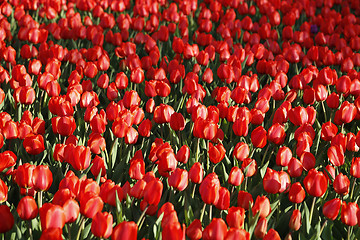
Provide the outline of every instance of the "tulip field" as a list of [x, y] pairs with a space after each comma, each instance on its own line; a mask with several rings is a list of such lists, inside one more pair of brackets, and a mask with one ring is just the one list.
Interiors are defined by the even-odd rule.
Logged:
[[252, 239], [351, 240], [360, 239], [360, 151], [360, 0], [354, 0], [96, 0], [0, 0], [0, 239], [91, 239], [136, 240], [148, 239], [233, 240]]

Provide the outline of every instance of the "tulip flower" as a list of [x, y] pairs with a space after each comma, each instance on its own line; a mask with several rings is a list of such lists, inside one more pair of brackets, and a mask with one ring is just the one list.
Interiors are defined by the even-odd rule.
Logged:
[[340, 210], [341, 204], [342, 201], [338, 198], [334, 198], [326, 202], [323, 206], [322, 211], [325, 216], [331, 220], [335, 220], [336, 219], [338, 215]]
[[315, 197], [320, 197], [326, 192], [327, 188], [327, 181], [325, 175], [321, 172], [316, 171], [318, 170], [312, 169], [308, 172], [308, 173], [303, 182], [306, 190], [309, 194]]
[[180, 191], [181, 191], [185, 190], [188, 185], [188, 173], [186, 170], [182, 169], [176, 168], [173, 173], [169, 176], [168, 180], [169, 186], [173, 187]]
[[0, 179], [0, 203], [2, 203], [6, 201], [7, 201], [8, 195], [8, 187], [3, 180]]
[[111, 239], [118, 240], [125, 239], [132, 240], [136, 240], [137, 238], [138, 227], [135, 222], [130, 222], [124, 221], [115, 226], [111, 235]]
[[201, 223], [199, 219], [195, 219], [186, 229], [186, 235], [189, 239], [194, 240], [198, 240], [202, 238], [202, 227]]
[[245, 213], [245, 209], [240, 207], [230, 207], [228, 210], [228, 214], [226, 217], [226, 221], [231, 228], [242, 228], [244, 223]]
[[17, 212], [22, 220], [30, 220], [34, 218], [38, 215], [38, 207], [36, 203], [34, 198], [30, 196], [24, 196], [19, 202], [17, 208]]
[[255, 225], [254, 234], [255, 236], [260, 239], [263, 239], [266, 234], [267, 230], [267, 219], [263, 217], [260, 217], [258, 221], [256, 227]]
[[200, 184], [203, 181], [204, 171], [202, 166], [199, 162], [195, 162], [191, 168], [190, 167], [189, 174], [189, 178], [192, 182]]
[[275, 194], [278, 193], [281, 187], [280, 177], [278, 172], [269, 168], [267, 168], [267, 171], [263, 179], [263, 186], [265, 191], [269, 193]]
[[113, 230], [112, 226], [113, 222], [113, 218], [111, 214], [107, 212], [98, 212], [92, 220], [91, 227], [91, 231], [94, 235], [95, 236], [101, 238], [109, 238], [112, 233]]
[[224, 239], [227, 233], [227, 228], [226, 224], [223, 219], [217, 218], [213, 218], [210, 224], [204, 229], [203, 234], [203, 238], [204, 240], [217, 239]]
[[3, 219], [3, 223], [0, 226], [0, 233], [5, 233], [11, 230], [14, 224], [14, 217], [11, 212], [9, 207], [6, 205], [0, 205], [0, 218]]
[[349, 226], [354, 226], [358, 223], [358, 219], [357, 217], [359, 210], [358, 204], [353, 202], [345, 203], [347, 202], [342, 202], [341, 215], [341, 221], [345, 224]]
[[45, 203], [39, 210], [39, 212], [41, 224], [42, 229], [44, 230], [52, 228], [58, 228], [62, 229], [64, 227], [65, 223], [65, 216], [64, 209], [60, 206], [49, 203]]
[[216, 173], [210, 173], [205, 177], [200, 186], [199, 191], [202, 199], [205, 204], [215, 204], [218, 200], [219, 198], [220, 182]]
[[298, 231], [301, 226], [301, 212], [297, 209], [295, 209], [292, 214], [290, 218], [289, 225], [290, 229], [295, 230], [293, 231]]

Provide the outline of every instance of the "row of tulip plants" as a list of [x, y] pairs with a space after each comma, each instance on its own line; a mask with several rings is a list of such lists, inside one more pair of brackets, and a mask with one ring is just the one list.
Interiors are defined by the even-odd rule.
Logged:
[[360, 212], [358, 202], [360, 191], [360, 132], [360, 6], [357, 0], [182, 0], [0, 0], [0, 233], [2, 239], [215, 239], [358, 239], [360, 235]]

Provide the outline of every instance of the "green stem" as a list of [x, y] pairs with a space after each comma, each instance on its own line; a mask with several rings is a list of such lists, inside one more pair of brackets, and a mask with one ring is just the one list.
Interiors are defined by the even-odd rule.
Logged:
[[199, 146], [200, 138], [197, 138], [196, 151], [195, 162], [198, 162], [199, 148]]
[[309, 224], [311, 225], [312, 218], [315, 204], [316, 202], [316, 197], [314, 197], [312, 203], [311, 210], [310, 211]]
[[269, 149], [270, 145], [269, 143], [265, 151], [264, 156], [263, 155], [262, 161], [260, 166], [263, 166], [263, 164], [265, 160], [265, 158]]
[[43, 192], [41, 191], [39, 192], [38, 193], [38, 208], [40, 209], [42, 206], [42, 202]]
[[351, 232], [352, 226], [348, 226], [347, 233], [347, 240], [350, 240]]
[[323, 223], [319, 233], [318, 232], [318, 237], [320, 240], [320, 237], [327, 223], [327, 221], [326, 219], [324, 223]]
[[321, 101], [322, 108], [324, 113], [324, 119], [326, 123], [327, 121], [326, 111], [325, 108], [324, 101]]
[[353, 183], [350, 194], [350, 202], [352, 200], [353, 194], [355, 187], [356, 183], [356, 179], [353, 179]]
[[29, 220], [27, 221], [29, 234], [30, 240], [33, 240], [32, 227], [31, 220]]
[[196, 188], [196, 186], [195, 182], [193, 187], [192, 194], [192, 198], [193, 200], [194, 196]]
[[70, 229], [70, 224], [72, 223], [67, 223], [69, 224], [65, 224], [65, 227], [68, 234], [68, 239], [71, 240], [71, 233], [69, 227]]
[[201, 213], [200, 218], [200, 222], [202, 222], [206, 207], [206, 203], [204, 203]]
[[[142, 219], [145, 215], [147, 210], [149, 207], [149, 205], [147, 206], [146, 207], [143, 211], [136, 224], [138, 225], [136, 226], [139, 226]], [[140, 228], [139, 229], [140, 231]]]
[[80, 223], [80, 227], [76, 237], [76, 240], [79, 240], [80, 238], [80, 236], [85, 224], [85, 219], [83, 215], [81, 217]]

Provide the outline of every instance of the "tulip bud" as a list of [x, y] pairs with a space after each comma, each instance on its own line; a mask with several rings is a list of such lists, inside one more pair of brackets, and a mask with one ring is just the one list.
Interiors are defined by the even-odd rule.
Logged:
[[263, 217], [260, 217], [258, 221], [256, 227], [255, 225], [254, 234], [255, 236], [260, 239], [263, 239], [267, 231], [267, 219]]
[[107, 212], [98, 212], [92, 220], [91, 227], [91, 231], [94, 235], [95, 236], [99, 238], [109, 238], [112, 233], [113, 229], [112, 226], [113, 222], [113, 218], [111, 214]]
[[295, 209], [292, 214], [290, 218], [289, 226], [291, 230], [298, 231], [301, 226], [301, 212], [297, 209]]
[[36, 217], [38, 213], [38, 208], [36, 202], [34, 198], [30, 196], [24, 196], [19, 202], [17, 207], [17, 211], [19, 215], [19, 217], [23, 220], [30, 220]]
[[224, 239], [227, 233], [227, 226], [223, 219], [219, 218], [213, 218], [210, 224], [204, 229], [203, 234], [203, 240], [220, 239]]
[[331, 220], [335, 220], [337, 217], [339, 213], [341, 205], [341, 201], [339, 198], [335, 198], [328, 201], [324, 204], [322, 211], [325, 217], [329, 218]]
[[126, 239], [131, 240], [135, 240], [137, 239], [137, 235], [138, 227], [135, 222], [130, 222], [124, 221], [115, 226], [111, 235], [111, 239], [118, 240]]

